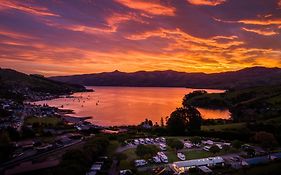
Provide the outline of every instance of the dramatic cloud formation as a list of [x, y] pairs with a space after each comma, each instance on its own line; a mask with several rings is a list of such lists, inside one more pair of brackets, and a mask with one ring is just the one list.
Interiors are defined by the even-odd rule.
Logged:
[[187, 0], [188, 2], [194, 5], [205, 5], [214, 6], [224, 3], [226, 0]]
[[281, 0], [181, 0], [78, 0], [2, 0], [0, 4], [0, 66], [12, 68], [29, 73], [37, 73], [47, 75], [60, 75], [86, 73], [118, 70], [131, 72], [141, 70], [163, 70], [170, 69], [188, 72], [216, 72], [241, 69], [245, 67], [256, 66], [281, 67]]

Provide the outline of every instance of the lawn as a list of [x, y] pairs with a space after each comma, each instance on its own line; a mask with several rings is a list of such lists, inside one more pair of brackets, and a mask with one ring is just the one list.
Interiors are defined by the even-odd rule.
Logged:
[[55, 117], [41, 117], [43, 118], [37, 117], [27, 117], [25, 120], [25, 125], [34, 125], [32, 124], [37, 123], [41, 125], [48, 125], [55, 126], [62, 122], [62, 119]]
[[127, 155], [128, 158], [127, 159], [128, 161], [132, 161], [137, 159], [140, 158], [136, 155], [135, 150], [137, 149], [133, 148], [130, 148], [132, 149], [129, 149], [123, 152], [126, 156]]
[[246, 123], [230, 123], [232, 124], [228, 124], [214, 125], [203, 126], [200, 128], [204, 131], [231, 131], [231, 130], [235, 131], [243, 129], [247, 128], [246, 127]]
[[110, 141], [110, 143], [107, 149], [107, 155], [112, 156], [115, 154], [116, 150], [120, 145], [121, 144], [117, 141]]
[[266, 175], [273, 174], [271, 175], [275, 174], [277, 174], [275, 175], [280, 174], [281, 166], [281, 162], [276, 162], [274, 163], [263, 165], [253, 167], [241, 170], [238, 171], [233, 174], [234, 175]]

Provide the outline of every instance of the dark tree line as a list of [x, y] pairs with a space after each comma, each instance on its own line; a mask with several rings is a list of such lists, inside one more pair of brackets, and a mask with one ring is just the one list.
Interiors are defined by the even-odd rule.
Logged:
[[[195, 132], [200, 131], [202, 122], [202, 118], [200, 112], [194, 107], [188, 104], [187, 100], [190, 99], [185, 96], [183, 100], [182, 107], [178, 108], [173, 112], [171, 114], [167, 121], [167, 128], [172, 135], [184, 135], [188, 132]], [[202, 93], [204, 92], [199, 92]]]

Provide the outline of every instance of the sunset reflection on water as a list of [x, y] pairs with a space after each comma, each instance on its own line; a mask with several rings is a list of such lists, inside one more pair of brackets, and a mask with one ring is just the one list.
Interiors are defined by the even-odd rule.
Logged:
[[[159, 123], [162, 116], [165, 120], [165, 118], [178, 107], [180, 107], [182, 102], [183, 96], [195, 90], [196, 89], [180, 88], [145, 87], [87, 87], [92, 88], [96, 91], [94, 92], [76, 93], [72, 95], [76, 98], [62, 98], [45, 101], [37, 102], [37, 104], [42, 104], [46, 103], [51, 106], [62, 107], [65, 109], [72, 109], [77, 117], [82, 116], [92, 116], [93, 118], [89, 120], [91, 123], [105, 126], [120, 125], [129, 125], [138, 124], [146, 118]], [[228, 119], [230, 114], [228, 110], [218, 110], [204, 109], [200, 108], [199, 110], [204, 118], [212, 119], [219, 118]], [[223, 92], [220, 90], [207, 90], [208, 92], [213, 93]]]

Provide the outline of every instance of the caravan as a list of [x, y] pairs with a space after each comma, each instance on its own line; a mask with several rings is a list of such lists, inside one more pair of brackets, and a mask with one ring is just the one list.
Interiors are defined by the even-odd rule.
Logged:
[[168, 157], [162, 152], [158, 152], [157, 154], [163, 163], [168, 163]]
[[167, 149], [166, 144], [160, 143], [159, 146], [162, 151], [166, 151]]

